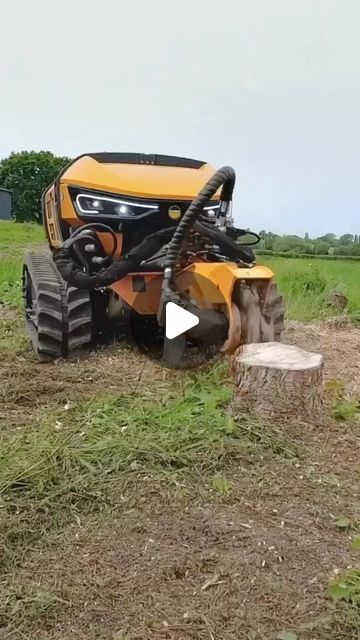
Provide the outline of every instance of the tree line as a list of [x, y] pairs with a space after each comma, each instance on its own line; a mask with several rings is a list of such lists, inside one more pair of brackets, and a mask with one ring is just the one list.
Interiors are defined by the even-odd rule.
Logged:
[[[14, 218], [18, 221], [36, 221], [41, 222], [41, 196], [43, 192], [56, 177], [62, 168], [69, 162], [70, 158], [62, 156], [57, 156], [48, 151], [23, 151], [16, 153], [11, 153], [10, 156], [0, 161], [0, 188], [11, 189]], [[276, 253], [288, 253], [312, 255], [360, 255], [360, 244], [359, 235], [345, 234], [339, 237], [331, 232], [317, 238], [310, 238], [307, 232], [303, 238], [296, 235], [279, 235], [263, 230], [259, 233], [261, 241], [258, 249]]]
[[307, 232], [303, 238], [296, 235], [279, 235], [263, 230], [259, 232], [261, 240], [258, 249], [276, 253], [286, 253], [308, 255], [360, 256], [360, 238], [358, 234], [353, 234], [347, 233], [338, 237], [333, 233], [328, 233], [322, 236], [315, 238], [311, 238]]

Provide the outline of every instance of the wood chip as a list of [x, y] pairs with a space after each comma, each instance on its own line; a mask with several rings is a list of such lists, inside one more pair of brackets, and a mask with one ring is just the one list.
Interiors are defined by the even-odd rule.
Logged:
[[214, 576], [204, 583], [204, 585], [200, 589], [204, 592], [210, 588], [224, 583], [225, 582], [224, 580], [220, 580], [221, 576], [220, 574], [215, 574]]

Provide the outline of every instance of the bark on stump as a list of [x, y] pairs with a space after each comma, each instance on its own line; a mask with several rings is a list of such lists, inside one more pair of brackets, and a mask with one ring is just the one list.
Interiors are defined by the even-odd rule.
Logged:
[[236, 387], [235, 391], [234, 404], [241, 410], [253, 410], [256, 414], [286, 417], [296, 417], [301, 420], [310, 421], [317, 417], [321, 411], [323, 402], [322, 372], [323, 366], [323, 359], [322, 355], [305, 351], [297, 347], [274, 342], [245, 345], [239, 348], [232, 358], [231, 367]]

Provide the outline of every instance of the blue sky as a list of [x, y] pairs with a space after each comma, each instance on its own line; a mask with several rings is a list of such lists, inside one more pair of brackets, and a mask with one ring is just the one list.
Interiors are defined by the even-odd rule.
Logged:
[[130, 150], [187, 155], [212, 162], [216, 166], [232, 164], [238, 175], [234, 206], [236, 221], [242, 225], [288, 233], [311, 234], [360, 232], [360, 41], [359, 37], [360, 11], [359, 0], [226, 0], [220, 4], [211, 0], [181, 0], [178, 4], [163, 0], [61, 1], [61, 7], [49, 13], [49, 3], [44, 0], [5, 0], [2, 7], [2, 32], [0, 40], [0, 157], [24, 149], [49, 149], [58, 154], [73, 155], [96, 150]]

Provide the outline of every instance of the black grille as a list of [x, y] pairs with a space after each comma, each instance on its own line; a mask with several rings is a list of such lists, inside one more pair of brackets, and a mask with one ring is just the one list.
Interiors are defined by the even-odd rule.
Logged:
[[100, 163], [109, 164], [140, 164], [187, 168], [198, 169], [207, 163], [198, 160], [174, 156], [153, 154], [127, 153], [94, 153], [88, 154], [90, 157]]

